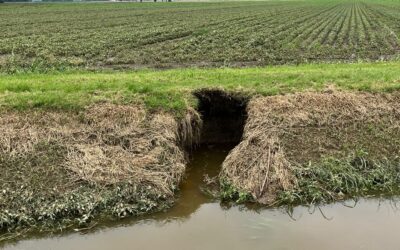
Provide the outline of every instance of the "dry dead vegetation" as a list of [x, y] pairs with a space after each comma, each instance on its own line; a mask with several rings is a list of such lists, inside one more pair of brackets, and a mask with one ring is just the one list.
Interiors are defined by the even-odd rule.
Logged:
[[[174, 193], [184, 173], [186, 161], [185, 148], [199, 141], [201, 119], [196, 111], [188, 110], [185, 117], [178, 122], [176, 117], [164, 112], [150, 113], [143, 107], [104, 103], [96, 106], [91, 106], [78, 113], [36, 110], [2, 112], [0, 119], [0, 184], [0, 230], [12, 230], [18, 227], [55, 226], [62, 228], [77, 224], [87, 224], [94, 216], [107, 215], [121, 217], [146, 213], [168, 207], [173, 202]], [[242, 140], [230, 153], [223, 164], [220, 176], [222, 185], [228, 183], [235, 191], [242, 190], [259, 202], [271, 205], [281, 201], [285, 202], [306, 201], [311, 197], [315, 201], [335, 200], [358, 189], [381, 191], [398, 187], [400, 182], [400, 163], [395, 168], [368, 162], [363, 157], [355, 167], [352, 161], [323, 161], [322, 168], [312, 168], [310, 164], [319, 162], [329, 156], [344, 159], [354, 151], [368, 152], [368, 159], [381, 160], [400, 156], [400, 93], [378, 94], [329, 91], [325, 93], [303, 93], [279, 96], [253, 98], [247, 106], [248, 115]]]
[[[331, 90], [324, 93], [302, 93], [279, 96], [253, 98], [248, 104], [248, 118], [244, 131], [243, 139], [239, 145], [233, 149], [224, 162], [222, 167], [221, 178], [240, 190], [250, 192], [253, 198], [262, 203], [273, 204], [277, 202], [277, 195], [281, 192], [299, 189], [298, 178], [293, 170], [297, 167], [306, 165], [310, 167], [312, 163], [316, 163], [327, 157], [345, 158], [356, 151], [368, 152], [368, 158], [377, 160], [396, 159], [400, 154], [400, 93], [378, 94], [341, 92]], [[315, 184], [315, 188], [324, 188], [324, 183], [308, 183], [310, 187]], [[348, 179], [341, 176], [336, 176], [340, 185]], [[301, 178], [309, 178], [310, 173], [302, 172]], [[336, 191], [329, 192], [329, 196]]]
[[36, 111], [3, 113], [0, 118], [0, 164], [1, 168], [0, 175], [1, 184], [0, 201], [0, 230], [16, 226], [33, 226], [39, 222], [56, 221], [70, 218], [67, 222], [73, 224], [75, 219], [86, 224], [95, 214], [103, 212], [121, 217], [131, 214], [138, 214], [156, 210], [171, 202], [174, 192], [185, 170], [186, 157], [182, 145], [190, 143], [198, 137], [200, 119], [195, 112], [189, 112], [179, 124], [172, 115], [160, 112], [149, 114], [143, 107], [106, 104], [89, 107], [81, 113], [69, 113]]

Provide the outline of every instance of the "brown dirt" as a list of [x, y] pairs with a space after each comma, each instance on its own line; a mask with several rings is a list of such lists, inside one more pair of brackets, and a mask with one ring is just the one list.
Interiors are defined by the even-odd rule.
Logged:
[[240, 189], [250, 192], [257, 201], [267, 204], [273, 204], [276, 192], [280, 190], [287, 190], [296, 185], [296, 181], [291, 172], [292, 166], [318, 160], [325, 156], [340, 156], [344, 153], [362, 149], [378, 157], [395, 157], [400, 154], [400, 93], [384, 94], [378, 94], [330, 91], [323, 93], [317, 93], [311, 92], [277, 96], [253, 98], [248, 104], [248, 116], [242, 141], [237, 147], [233, 149], [224, 162], [222, 168], [221, 177]]

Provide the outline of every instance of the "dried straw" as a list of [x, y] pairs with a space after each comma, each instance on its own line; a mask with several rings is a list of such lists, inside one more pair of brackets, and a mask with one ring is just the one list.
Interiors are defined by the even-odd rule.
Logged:
[[[290, 137], [295, 129], [298, 136], [308, 137], [303, 133], [309, 128], [315, 128], [327, 130], [334, 129], [340, 131], [344, 131], [355, 124], [378, 124], [387, 128], [394, 128], [390, 131], [399, 131], [400, 117], [400, 93], [386, 94], [378, 94], [331, 91], [324, 93], [308, 92], [295, 94], [253, 98], [248, 105], [248, 116], [242, 141], [237, 147], [233, 149], [222, 165], [221, 178], [227, 180], [237, 188], [250, 192], [257, 201], [267, 204], [273, 204], [277, 191], [288, 190], [296, 186], [296, 181], [290, 167], [298, 163], [288, 158], [288, 155], [304, 154], [299, 148], [289, 147], [294, 151], [286, 152], [287, 147], [291, 142]], [[309, 148], [318, 146], [310, 143]], [[331, 139], [324, 137], [323, 140], [329, 141]], [[316, 160], [308, 156], [308, 160]]]

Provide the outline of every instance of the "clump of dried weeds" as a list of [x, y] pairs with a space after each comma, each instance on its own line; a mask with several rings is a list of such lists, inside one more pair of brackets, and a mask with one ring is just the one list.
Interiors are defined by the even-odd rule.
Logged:
[[[251, 194], [253, 198], [259, 202], [271, 205], [278, 202], [280, 193], [299, 189], [299, 181], [304, 188], [307, 175], [299, 174], [298, 167], [307, 164], [317, 164], [327, 157], [334, 157], [348, 161], [347, 156], [359, 150], [365, 150], [375, 159], [395, 158], [400, 155], [400, 93], [380, 94], [331, 91], [324, 93], [309, 92], [277, 96], [253, 98], [248, 105], [248, 116], [242, 141], [229, 155], [223, 163], [221, 175], [221, 180], [237, 188]], [[323, 190], [326, 183], [320, 183], [319, 187]], [[301, 200], [313, 199], [312, 195]]]
[[179, 122], [171, 115], [163, 112], [149, 113], [141, 107], [105, 103], [89, 107], [80, 113], [31, 110], [24, 112], [11, 111], [2, 113], [0, 117], [0, 167], [0, 230], [11, 230], [16, 227], [54, 225], [63, 227], [79, 223], [88, 223], [97, 213], [121, 217], [153, 211], [170, 205], [173, 200], [173, 194], [185, 170], [186, 156], [183, 147], [198, 138], [200, 122], [197, 112], [191, 111]]

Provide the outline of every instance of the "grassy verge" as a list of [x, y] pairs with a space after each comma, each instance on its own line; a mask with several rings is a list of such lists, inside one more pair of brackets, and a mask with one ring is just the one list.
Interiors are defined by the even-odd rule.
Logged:
[[111, 71], [90, 72], [80, 71], [56, 72], [43, 74], [37, 73], [23, 73], [14, 75], [0, 74], [0, 107], [16, 109], [37, 108], [62, 109], [72, 110], [79, 109], [96, 102], [110, 101], [118, 103], [131, 103], [140, 102], [152, 109], [164, 109], [172, 111], [181, 111], [194, 104], [194, 100], [190, 93], [195, 89], [219, 87], [231, 91], [238, 91], [249, 94], [271, 95], [309, 90], [322, 90], [328, 86], [333, 85], [340, 89], [372, 91], [372, 92], [391, 91], [400, 89], [400, 62], [387, 62], [385, 63], [330, 64], [317, 64], [294, 66], [281, 66], [235, 69], [230, 68], [212, 69], [181, 69], [161, 71], [148, 70], [115, 72]]

